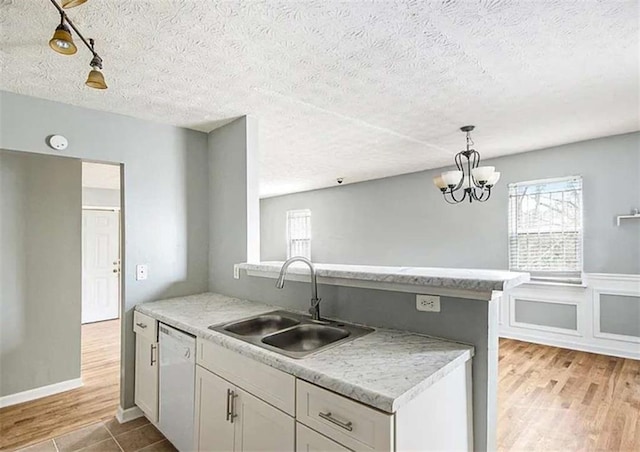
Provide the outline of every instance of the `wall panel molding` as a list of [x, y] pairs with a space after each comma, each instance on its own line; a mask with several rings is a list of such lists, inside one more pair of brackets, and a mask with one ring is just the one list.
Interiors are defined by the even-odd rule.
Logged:
[[[505, 293], [501, 307], [500, 332], [501, 337], [602, 354], [636, 359], [640, 359], [640, 337], [602, 332], [600, 328], [601, 308], [600, 299], [601, 295], [618, 295], [640, 297], [640, 275], [630, 274], [613, 274], [595, 273], [584, 275], [584, 284], [580, 286], [559, 285], [555, 286], [531, 283], [525, 284]], [[577, 313], [577, 328], [573, 330], [531, 323], [516, 321], [515, 312], [516, 299], [541, 303], [541, 309], [544, 303], [568, 304], [576, 306]]]

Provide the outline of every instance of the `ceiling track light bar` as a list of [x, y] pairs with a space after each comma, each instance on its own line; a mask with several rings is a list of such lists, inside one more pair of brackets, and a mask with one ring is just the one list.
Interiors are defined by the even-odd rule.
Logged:
[[[56, 52], [67, 55], [74, 54], [76, 51], [69, 30], [66, 26], [67, 23], [91, 53], [92, 57], [90, 64], [92, 69], [86, 82], [86, 85], [98, 89], [107, 89], [103, 74], [99, 71], [103, 68], [103, 60], [95, 50], [95, 41], [91, 38], [87, 40], [69, 17], [62, 7], [58, 4], [56, 0], [50, 0], [59, 13], [62, 20], [49, 44]], [[82, 4], [85, 1], [67, 1], [67, 6], [72, 7]]]

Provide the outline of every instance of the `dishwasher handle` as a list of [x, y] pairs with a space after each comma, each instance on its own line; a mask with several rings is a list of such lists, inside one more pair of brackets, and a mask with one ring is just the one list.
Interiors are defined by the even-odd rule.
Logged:
[[153, 366], [156, 362], [157, 364], [157, 358], [154, 358], [155, 354], [156, 356], [157, 348], [157, 344], [151, 344], [150, 349], [150, 366]]

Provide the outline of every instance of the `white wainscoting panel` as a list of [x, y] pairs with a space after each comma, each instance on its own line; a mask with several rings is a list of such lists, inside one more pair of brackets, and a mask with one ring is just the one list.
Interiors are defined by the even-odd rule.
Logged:
[[[500, 321], [500, 337], [515, 339], [583, 351], [636, 359], [640, 359], [640, 337], [609, 333], [600, 331], [600, 295], [607, 294], [640, 297], [640, 275], [608, 274], [584, 274], [584, 284], [580, 286], [565, 284], [544, 284], [528, 283], [505, 292], [501, 302]], [[515, 304], [517, 299], [542, 303], [570, 304], [576, 306], [577, 326], [575, 330], [522, 322], [515, 319]]]

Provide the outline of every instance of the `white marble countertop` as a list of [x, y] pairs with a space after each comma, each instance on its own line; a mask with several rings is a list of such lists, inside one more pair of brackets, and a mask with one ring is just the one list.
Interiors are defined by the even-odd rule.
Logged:
[[[441, 289], [435, 294], [456, 295], [474, 299], [474, 292], [481, 299], [491, 299], [490, 292], [507, 290], [529, 281], [529, 273], [494, 270], [423, 267], [404, 267], [332, 264], [314, 263], [318, 282], [327, 284], [369, 287], [383, 289], [417, 292], [422, 288]], [[269, 261], [257, 263], [237, 263], [236, 268], [247, 271], [248, 275], [275, 277], [283, 265], [281, 261]], [[303, 276], [302, 280], [308, 280], [309, 268], [302, 263], [294, 263], [288, 268], [287, 279]]]
[[302, 359], [293, 359], [208, 329], [208, 326], [233, 321], [283, 308], [229, 297], [213, 293], [195, 295], [139, 304], [135, 309], [162, 322], [229, 349], [310, 382], [391, 414], [443, 377], [472, 357], [474, 347], [408, 332], [384, 329], [377, 329], [368, 335]]

